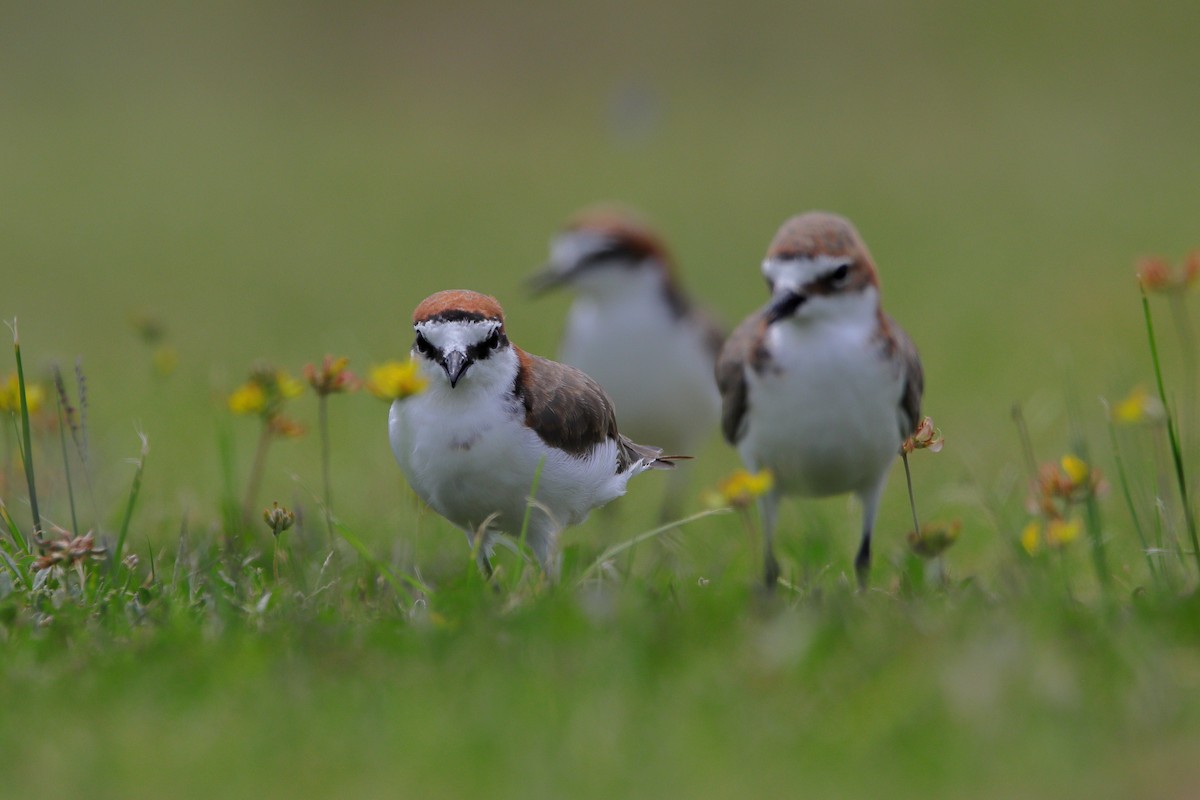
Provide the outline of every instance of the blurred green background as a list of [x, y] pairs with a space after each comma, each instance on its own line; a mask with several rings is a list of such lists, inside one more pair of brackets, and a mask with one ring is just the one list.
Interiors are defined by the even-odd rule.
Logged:
[[[1008, 410], [1014, 400], [1030, 402], [1035, 436], [1048, 458], [1065, 446], [1064, 419], [1073, 403], [1087, 420], [1100, 418], [1096, 395], [1118, 396], [1149, 375], [1132, 272], [1135, 256], [1158, 251], [1176, 259], [1198, 240], [1200, 5], [1161, 3], [721, 2], [482, 4], [453, 1], [436, 3], [8, 3], [0, 20], [1, 314], [19, 318], [25, 357], [37, 368], [84, 359], [102, 484], [126, 486], [136, 426], [151, 437], [146, 493], [170, 517], [178, 507], [208, 517], [219, 481], [215, 430], [224, 416], [222, 397], [258, 358], [296, 370], [327, 352], [350, 356], [356, 369], [407, 352], [411, 308], [432, 290], [468, 286], [501, 298], [514, 339], [533, 352], [553, 353], [568, 298], [531, 301], [519, 281], [543, 261], [548, 237], [573, 210], [602, 199], [639, 207], [662, 227], [696, 296], [732, 325], [765, 297], [757, 265], [777, 225], [790, 214], [818, 207], [842, 212], [855, 220], [879, 263], [887, 306], [916, 339], [927, 370], [926, 406], [951, 442], [942, 457], [920, 460], [918, 485], [938, 510], [984, 492], [1019, 453]], [[334, 463], [339, 512], [362, 530], [387, 532], [407, 519], [378, 401], [360, 396], [333, 404]], [[274, 450], [263, 499], [317, 485], [316, 437]], [[181, 362], [169, 379], [158, 379], [128, 320], [136, 312], [160, 317]], [[733, 468], [736, 457], [716, 438], [695, 467], [697, 488]], [[903, 530], [903, 493], [893, 485], [883, 519]], [[234, 428], [248, 460], [254, 425], [239, 419]], [[316, 404], [307, 396], [296, 412], [312, 424]], [[634, 487], [634, 497], [657, 497], [657, 487]]]

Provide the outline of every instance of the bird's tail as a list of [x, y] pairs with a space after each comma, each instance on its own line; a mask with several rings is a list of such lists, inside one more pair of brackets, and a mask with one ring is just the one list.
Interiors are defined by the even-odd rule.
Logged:
[[662, 455], [662, 448], [638, 444], [621, 435], [620, 446], [623, 454], [629, 465], [640, 471], [647, 469], [674, 469], [678, 460], [691, 460], [692, 456], [676, 455]]

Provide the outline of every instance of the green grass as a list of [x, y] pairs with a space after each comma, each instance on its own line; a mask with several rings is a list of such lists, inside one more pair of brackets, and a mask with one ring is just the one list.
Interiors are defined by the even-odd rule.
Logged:
[[[1109, 427], [1101, 404], [1156, 382], [1133, 272], [1137, 256], [1194, 249], [1200, 106], [1194, 103], [1199, 10], [1108, 4], [862, 3], [530, 4], [521, 7], [264, 4], [161, 10], [130, 4], [7, 7], [0, 70], [6, 76], [0, 264], [0, 318], [19, 318], [25, 378], [39, 382], [83, 359], [89, 447], [31, 420], [36, 489], [26, 482], [20, 418], [0, 413], [0, 498], [20, 538], [33, 542], [31, 493], [47, 526], [96, 530], [109, 559], [33, 579], [5, 519], [0, 580], [0, 794], [5, 796], [597, 796], [1183, 796], [1197, 777], [1190, 756], [1200, 738], [1197, 575], [1164, 427]], [[641, 476], [616, 508], [567, 533], [563, 583], [549, 587], [513, 553], [499, 551], [496, 592], [478, 576], [463, 536], [414, 501], [387, 449], [385, 405], [364, 394], [328, 398], [331, 492], [341, 535], [330, 545], [315, 395], [288, 401], [309, 436], [270, 444], [257, 500], [300, 512], [282, 539], [278, 579], [266, 525], [239, 526], [259, 421], [229, 416], [223, 400], [260, 358], [293, 372], [331, 352], [359, 371], [408, 351], [410, 310], [431, 291], [461, 285], [497, 295], [514, 341], [550, 356], [568, 300], [526, 298], [519, 285], [544, 260], [546, 238], [576, 208], [606, 198], [639, 206], [661, 225], [695, 294], [731, 324], [763, 300], [758, 262], [777, 225], [792, 213], [821, 206], [852, 217], [878, 260], [887, 307], [919, 344], [928, 380], [925, 407], [948, 437], [944, 452], [911, 457], [922, 521], [962, 519], [961, 540], [945, 554], [950, 586], [940, 590], [906, 549], [907, 500], [898, 468], [881, 512], [872, 592], [851, 589], [857, 511], [845, 500], [784, 504], [778, 546], [790, 591], [768, 600], [756, 588], [759, 546], [733, 515], [706, 517], [628, 548], [577, 582], [601, 555], [654, 529], [662, 476]], [[1062, 551], [1029, 558], [1019, 546], [1028, 476], [1011, 405], [1021, 404], [1037, 462], [1083, 452], [1115, 485], [1085, 515], [1112, 579], [1102, 595], [1088, 533]], [[1198, 493], [1196, 388], [1165, 303], [1151, 297], [1165, 387], [1193, 500]], [[716, 434], [688, 468], [695, 498], [738, 465]], [[180, 364], [163, 377], [129, 317], [156, 317]], [[1139, 535], [1162, 549], [1151, 573]]]

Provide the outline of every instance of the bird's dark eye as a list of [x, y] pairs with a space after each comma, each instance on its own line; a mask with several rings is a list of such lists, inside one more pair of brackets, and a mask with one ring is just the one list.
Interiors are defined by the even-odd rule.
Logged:
[[488, 349], [494, 349], [500, 344], [500, 337], [499, 328], [493, 330], [484, 343]]
[[417, 332], [415, 341], [415, 345], [420, 352], [428, 356], [433, 356], [435, 352], [435, 348], [430, 343], [420, 332]]
[[833, 271], [829, 276], [830, 283], [839, 284], [846, 280], [849, 270], [849, 264], [842, 264]]

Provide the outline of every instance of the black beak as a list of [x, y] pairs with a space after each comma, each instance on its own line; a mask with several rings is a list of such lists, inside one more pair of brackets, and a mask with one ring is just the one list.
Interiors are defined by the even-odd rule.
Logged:
[[457, 383], [470, 364], [466, 354], [458, 350], [454, 350], [447, 354], [441, 363], [450, 381], [451, 387], [455, 387]]
[[526, 281], [526, 288], [532, 295], [537, 296], [558, 288], [567, 283], [570, 273], [559, 268], [554, 262], [547, 264], [538, 272], [529, 277]]
[[807, 300], [807, 295], [789, 289], [778, 292], [772, 299], [766, 313], [766, 321], [768, 325], [785, 318], [792, 316]]

